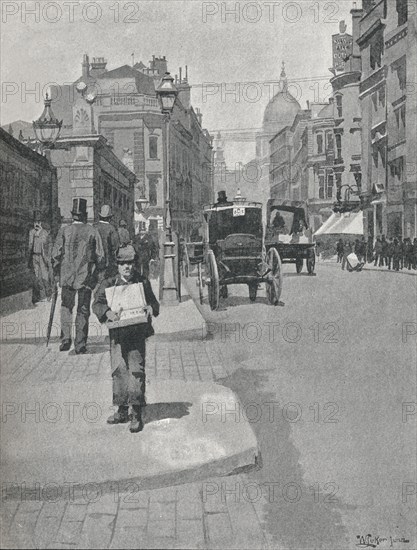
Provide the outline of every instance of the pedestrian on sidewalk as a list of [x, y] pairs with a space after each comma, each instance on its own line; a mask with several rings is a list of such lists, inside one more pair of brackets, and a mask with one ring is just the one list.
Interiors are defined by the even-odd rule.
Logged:
[[[110, 424], [128, 423], [129, 417], [129, 406], [131, 406], [132, 421], [129, 428], [132, 433], [140, 432], [143, 428], [142, 411], [146, 404], [145, 393], [145, 373], [146, 339], [154, 333], [151, 321], [152, 313], [156, 318], [159, 313], [159, 304], [155, 297], [148, 279], [138, 274], [135, 270], [135, 249], [130, 245], [120, 248], [117, 256], [118, 274], [113, 277], [103, 280], [95, 296], [93, 310], [101, 323], [108, 322], [110, 341], [110, 351], [113, 386], [113, 403], [119, 409], [106, 421]], [[112, 329], [111, 322], [117, 321], [119, 317], [118, 312], [112, 311], [106, 297], [106, 288], [129, 284], [142, 283], [148, 308], [148, 323], [135, 324]]]
[[96, 229], [87, 223], [87, 200], [76, 197], [73, 201], [72, 215], [73, 223], [68, 226], [62, 226], [59, 231], [52, 252], [52, 265], [56, 282], [62, 287], [61, 300], [61, 342], [60, 351], [69, 351], [72, 341], [71, 335], [72, 317], [76, 294], [77, 296], [77, 311], [75, 323], [76, 332], [74, 345], [76, 354], [83, 354], [87, 352], [86, 346], [88, 335], [91, 295], [97, 283], [98, 271], [103, 268], [104, 253], [102, 241], [100, 235]]
[[115, 275], [117, 273], [116, 256], [119, 245], [119, 236], [117, 230], [111, 222], [113, 216], [110, 205], [105, 204], [101, 208], [99, 215], [99, 221], [94, 226], [100, 235], [102, 241], [104, 253], [104, 258], [102, 268], [98, 275], [98, 281], [100, 282], [105, 278]]
[[371, 236], [369, 236], [369, 239], [367, 245], [367, 263], [372, 263], [374, 260], [374, 255], [373, 251], [374, 247], [373, 244], [373, 240]]
[[377, 237], [374, 248], [374, 266], [379, 266], [380, 268], [383, 264], [382, 247], [382, 242], [380, 238], [381, 237]]
[[391, 239], [387, 239], [386, 256], [386, 264], [389, 270], [391, 270], [393, 255], [393, 249], [394, 245], [392, 240]]
[[120, 246], [123, 247], [127, 245], [127, 244], [131, 244], [131, 238], [129, 232], [127, 228], [127, 222], [123, 219], [122, 218], [119, 222], [118, 234], [120, 243]]
[[410, 271], [413, 265], [413, 245], [410, 238], [406, 238], [404, 241], [406, 246], [405, 247], [405, 268], [409, 269]]
[[414, 238], [412, 248], [412, 265], [413, 269], [417, 270], [417, 238]]
[[388, 243], [385, 237], [385, 235], [382, 235], [381, 244], [382, 249], [380, 259], [379, 266], [381, 267], [385, 265], [386, 266], [387, 266], [388, 258]]
[[33, 298], [32, 296], [33, 303], [50, 300], [51, 296], [51, 265], [50, 260], [51, 244], [50, 235], [42, 226], [41, 214], [38, 210], [34, 212], [33, 227], [29, 233], [29, 254], [28, 267], [33, 273], [34, 277]]
[[344, 250], [342, 259], [342, 263], [341, 267], [343, 271], [344, 270], [347, 262], [347, 256], [352, 253], [353, 249], [353, 243], [352, 243], [348, 241], [344, 246]]
[[337, 259], [337, 263], [341, 263], [342, 261], [344, 250], [344, 244], [342, 239], [340, 238], [336, 245]]
[[397, 239], [394, 239], [392, 246], [392, 256], [393, 262], [392, 266], [394, 271], [399, 271], [400, 267], [400, 263], [402, 255], [402, 249], [401, 245], [398, 241]]

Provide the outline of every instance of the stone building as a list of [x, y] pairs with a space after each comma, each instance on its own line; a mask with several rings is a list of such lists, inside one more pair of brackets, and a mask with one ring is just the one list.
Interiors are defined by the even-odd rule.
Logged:
[[28, 267], [29, 252], [28, 247], [28, 239], [29, 231], [33, 226], [33, 215], [35, 210], [40, 211], [45, 229], [49, 230], [53, 238], [58, 230], [60, 219], [58, 205], [57, 171], [51, 164], [46, 156], [42, 156], [0, 128], [0, 166], [1, 174], [0, 199], [0, 234], [1, 250], [0, 273], [0, 295], [2, 312], [12, 309], [19, 309], [32, 305], [31, 294], [32, 279]]
[[378, 1], [364, 0], [358, 41], [362, 62], [362, 75], [360, 83], [360, 100], [362, 115], [362, 199], [365, 205], [365, 225], [368, 237], [374, 239], [379, 235], [411, 237], [416, 236], [417, 200], [416, 164], [417, 152], [417, 116], [415, 87], [417, 80], [417, 60], [416, 9], [408, 11], [409, 5], [416, 6], [406, 0], [389, 1], [385, 0]]
[[[126, 65], [109, 71], [104, 58], [93, 58], [92, 63], [86, 54], [82, 64], [82, 75], [70, 86], [65, 86], [52, 91], [54, 110], [58, 118], [64, 120], [63, 135], [73, 133], [72, 106], [77, 99], [77, 86], [87, 85], [86, 94], [92, 93], [96, 96], [92, 111], [94, 131], [107, 139], [117, 157], [133, 169], [137, 179], [135, 190], [135, 203], [141, 198], [147, 198], [149, 206], [145, 211], [137, 212], [137, 230], [140, 224], [151, 230], [162, 229], [165, 207], [164, 184], [164, 120], [155, 91], [167, 69], [166, 57], [153, 57], [147, 68], [143, 63], [137, 63], [133, 67]], [[201, 210], [201, 202], [212, 196], [211, 147], [211, 138], [203, 128], [201, 113], [194, 111], [190, 101], [191, 87], [188, 82], [188, 72], [187, 67], [183, 76], [181, 68], [175, 82], [179, 91], [170, 126], [170, 148], [171, 190], [173, 221], [173, 229], [188, 233], [191, 222], [196, 216], [195, 210]], [[85, 108], [79, 116], [84, 118], [91, 116]]]
[[[349, 198], [350, 202], [357, 202], [357, 208], [360, 207], [359, 194], [361, 190], [361, 116], [359, 104], [360, 58], [359, 49], [355, 42], [359, 35], [359, 26], [360, 10], [352, 10], [352, 36], [347, 34], [344, 20], [340, 24], [340, 33], [332, 36], [334, 53], [334, 64], [331, 70], [333, 76], [330, 80], [333, 92], [327, 103], [307, 103], [306, 111], [299, 108], [292, 121], [273, 136], [270, 142], [270, 197], [304, 202], [308, 205], [311, 227], [315, 232], [331, 214], [333, 206], [337, 199]], [[344, 56], [340, 57], [340, 47], [343, 47]]]

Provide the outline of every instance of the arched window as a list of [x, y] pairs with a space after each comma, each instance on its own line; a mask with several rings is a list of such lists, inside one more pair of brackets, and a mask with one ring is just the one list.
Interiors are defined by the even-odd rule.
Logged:
[[317, 154], [322, 154], [323, 152], [323, 137], [322, 133], [318, 133], [316, 134], [317, 150]]

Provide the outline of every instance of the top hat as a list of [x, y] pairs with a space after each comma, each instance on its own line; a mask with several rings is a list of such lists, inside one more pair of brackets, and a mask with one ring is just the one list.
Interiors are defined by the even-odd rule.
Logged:
[[218, 192], [218, 202], [227, 201], [226, 191], [223, 190]]
[[42, 220], [41, 212], [37, 210], [36, 209], [33, 213], [33, 222], [41, 222]]
[[86, 215], [87, 213], [87, 200], [82, 198], [74, 198], [73, 201], [73, 207], [71, 213], [74, 215]]
[[108, 218], [112, 217], [112, 213], [111, 206], [106, 204], [105, 204], [103, 205], [102, 206], [99, 215], [102, 218]]
[[127, 245], [123, 247], [120, 247], [117, 253], [116, 260], [119, 263], [126, 262], [133, 262], [135, 259], [135, 250], [132, 245]]

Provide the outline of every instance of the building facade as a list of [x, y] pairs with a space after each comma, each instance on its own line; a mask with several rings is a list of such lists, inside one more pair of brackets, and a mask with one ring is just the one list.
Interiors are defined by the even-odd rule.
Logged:
[[[64, 120], [63, 133], [73, 134], [72, 106], [77, 100], [78, 90], [85, 82], [87, 89], [86, 94], [93, 93], [96, 97], [90, 112], [85, 106], [79, 112], [77, 120], [92, 119], [94, 132], [105, 137], [115, 153], [136, 175], [135, 194], [135, 204], [141, 199], [146, 199], [148, 203], [147, 209], [136, 208], [136, 231], [140, 228], [150, 230], [162, 229], [165, 209], [164, 173], [166, 169], [164, 156], [165, 132], [165, 123], [155, 91], [167, 69], [166, 57], [153, 57], [147, 68], [141, 61], [132, 67], [127, 65], [109, 71], [104, 58], [93, 58], [92, 63], [86, 54], [82, 64], [82, 76], [72, 85], [57, 89], [52, 93], [54, 110], [58, 118]], [[171, 201], [173, 228], [187, 234], [202, 205], [212, 193], [212, 163], [211, 138], [202, 127], [202, 116], [192, 108], [190, 100], [191, 87], [188, 82], [188, 72], [187, 67], [183, 76], [181, 68], [175, 79], [175, 84], [179, 91], [170, 126], [169, 162], [171, 179]]]
[[136, 176], [122, 162], [114, 153], [101, 135], [81, 135], [77, 136], [59, 138], [51, 152], [51, 161], [57, 169], [59, 174], [58, 185], [58, 201], [63, 223], [70, 223], [72, 219], [71, 212], [74, 197], [87, 199], [88, 223], [98, 222], [100, 209], [103, 204], [109, 204], [112, 208], [114, 223], [118, 224], [121, 219], [126, 220], [130, 234], [134, 235], [134, 205]]
[[27, 303], [31, 303], [31, 295], [32, 277], [28, 269], [29, 252], [28, 247], [28, 239], [29, 231], [33, 226], [33, 219], [34, 211], [40, 211], [44, 228], [50, 231], [52, 238], [56, 235], [60, 220], [58, 205], [58, 195], [57, 172], [46, 156], [42, 156], [25, 145], [0, 128], [0, 164], [1, 176], [0, 195], [1, 199], [0, 208], [0, 233], [1, 251], [0, 274], [0, 295], [3, 311], [3, 299], [13, 296], [13, 301], [16, 294], [25, 293], [28, 297]]
[[362, 60], [362, 77], [360, 83], [360, 99], [362, 114], [362, 199], [366, 206], [364, 210], [366, 230], [369, 238], [375, 238], [383, 233], [389, 237], [416, 237], [417, 199], [416, 164], [417, 150], [416, 140], [417, 132], [417, 117], [415, 85], [417, 80], [416, 55], [417, 46], [415, 5], [405, 0], [390, 1], [386, 0], [374, 1], [364, 0], [358, 41]]

